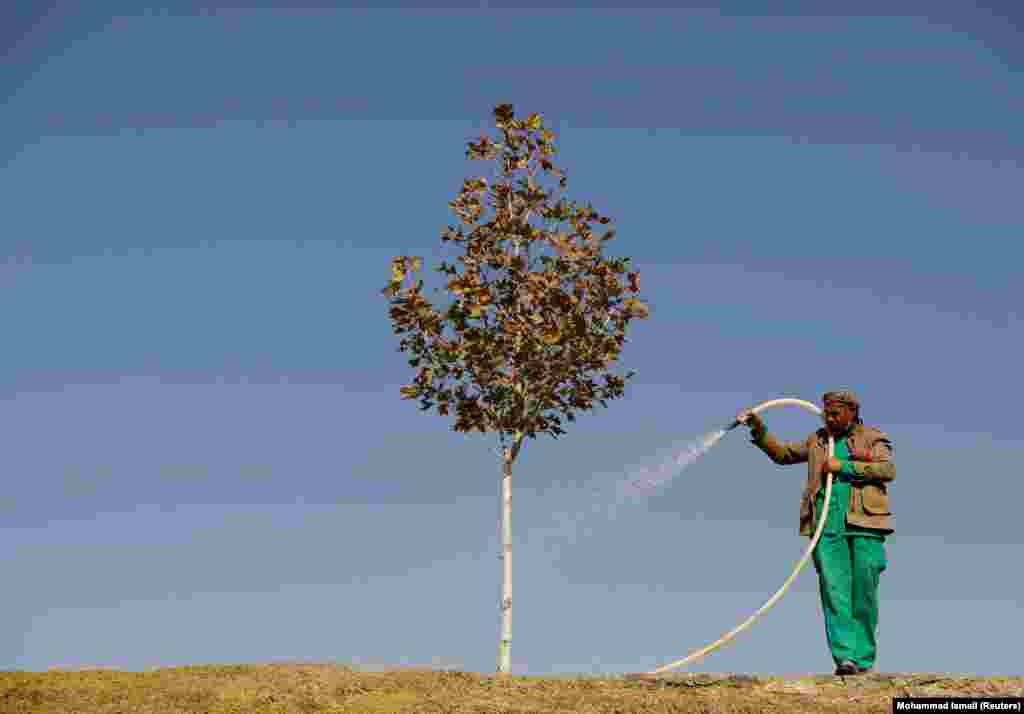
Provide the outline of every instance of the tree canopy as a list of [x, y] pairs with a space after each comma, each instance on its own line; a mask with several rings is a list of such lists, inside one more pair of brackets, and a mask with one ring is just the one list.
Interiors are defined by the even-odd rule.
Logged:
[[[466, 179], [450, 206], [462, 223], [446, 226], [440, 241], [463, 249], [453, 262], [442, 261], [433, 270], [441, 274], [448, 301], [436, 306], [424, 295], [423, 258], [403, 255], [392, 259], [390, 281], [382, 292], [390, 301], [389, 313], [394, 333], [401, 336], [398, 350], [410, 354], [408, 364], [417, 371], [414, 380], [400, 389], [402, 398], [419, 400], [421, 409], [454, 416], [454, 431], [497, 432], [501, 438], [514, 437], [516, 452], [523, 439], [543, 432], [556, 438], [564, 433], [563, 420], [574, 422], [576, 413], [623, 396], [625, 383], [636, 373], [615, 374], [631, 320], [648, 317], [648, 307], [639, 297], [640, 277], [628, 258], [604, 257], [603, 248], [617, 233], [609, 218], [600, 214], [588, 203], [584, 208], [543, 184], [543, 178], [557, 177], [559, 190], [567, 188], [567, 176], [553, 163], [555, 135], [536, 112], [516, 120], [512, 104], [500, 104], [492, 111], [500, 137], [468, 141], [467, 158], [496, 162], [495, 177]], [[483, 223], [485, 199], [494, 216]], [[608, 227], [598, 236], [594, 231], [595, 224]]]

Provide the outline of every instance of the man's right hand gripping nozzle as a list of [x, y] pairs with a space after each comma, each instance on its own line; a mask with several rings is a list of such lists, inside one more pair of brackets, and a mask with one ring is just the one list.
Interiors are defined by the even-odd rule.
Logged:
[[759, 433], [765, 430], [764, 422], [758, 414], [750, 410], [743, 410], [737, 414], [736, 419], [737, 423], [745, 425], [749, 427], [752, 433]]

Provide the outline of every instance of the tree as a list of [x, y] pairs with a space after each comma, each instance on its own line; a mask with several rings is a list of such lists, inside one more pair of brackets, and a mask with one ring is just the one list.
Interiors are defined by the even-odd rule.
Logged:
[[[459, 227], [448, 225], [440, 241], [463, 248], [454, 265], [444, 261], [434, 269], [446, 280], [447, 304], [437, 307], [423, 296], [422, 257], [400, 256], [392, 259], [390, 284], [382, 291], [389, 299], [394, 334], [402, 336], [397, 351], [410, 353], [409, 364], [417, 372], [413, 382], [400, 388], [402, 398], [419, 400], [421, 411], [436, 409], [442, 417], [454, 413], [455, 432], [497, 432], [502, 456], [503, 595], [498, 674], [510, 674], [511, 620], [511, 474], [526, 438], [564, 435], [563, 418], [572, 423], [578, 413], [623, 396], [625, 384], [636, 372], [619, 376], [611, 372], [627, 341], [626, 332], [631, 319], [648, 317], [648, 306], [639, 299], [639, 273], [630, 269], [630, 258], [604, 258], [602, 246], [616, 235], [613, 226], [597, 237], [590, 225], [611, 223], [589, 204], [584, 208], [542, 187], [542, 175], [557, 176], [561, 190], [567, 187], [567, 178], [552, 162], [555, 134], [545, 127], [539, 113], [516, 120], [512, 104], [500, 104], [493, 111], [500, 142], [481, 134], [479, 142], [468, 141], [467, 158], [496, 162], [494, 184], [484, 177], [465, 180], [457, 197], [448, 204], [462, 221]], [[485, 193], [495, 217], [481, 224]], [[541, 220], [543, 227], [531, 225], [530, 218]]]

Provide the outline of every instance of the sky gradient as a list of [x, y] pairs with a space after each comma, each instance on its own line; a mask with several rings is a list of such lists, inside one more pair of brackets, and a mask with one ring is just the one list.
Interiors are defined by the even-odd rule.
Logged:
[[[114, 1], [90, 10], [52, 2], [0, 16], [0, 195], [1, 432], [0, 553], [6, 605], [0, 613], [0, 669], [101, 665], [130, 669], [219, 662], [336, 661], [364, 666], [427, 665], [493, 673], [497, 662], [501, 587], [497, 437], [459, 435], [397, 394], [411, 377], [380, 296], [392, 255], [423, 255], [430, 265], [453, 256], [439, 241], [463, 178], [490, 174], [490, 164], [465, 159], [465, 143], [493, 129], [493, 105], [510, 101], [520, 115], [538, 111], [554, 129], [570, 197], [611, 217], [619, 233], [606, 252], [634, 258], [653, 314], [633, 327], [622, 364], [639, 372], [623, 399], [580, 419], [563, 439], [529, 441], [513, 475], [514, 674], [606, 674], [654, 669], [720, 637], [776, 592], [807, 544], [796, 530], [805, 466], [775, 467], [738, 430], [664, 486], [627, 503], [617, 490], [637, 467], [657, 464], [750, 404], [785, 395], [818, 401], [823, 390], [850, 385], [862, 395], [864, 420], [891, 433], [897, 470], [888, 570], [882, 575], [878, 669], [1020, 675], [1019, 639], [1024, 629], [1019, 418], [1024, 201], [1024, 41], [1018, 16], [996, 3], [862, 3], [860, 15], [809, 14], [810, 3], [735, 3], [720, 9], [531, 8], [492, 2], [430, 10], [177, 4], [174, 12]], [[785, 597], [748, 631], [689, 670], [776, 673], [832, 671], [811, 564]], [[817, 426], [802, 410], [766, 412], [770, 430], [798, 440]]]

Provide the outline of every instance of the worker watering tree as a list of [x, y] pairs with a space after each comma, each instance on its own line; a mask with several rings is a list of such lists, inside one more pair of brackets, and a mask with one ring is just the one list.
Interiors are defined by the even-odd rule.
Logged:
[[[511, 475], [526, 439], [544, 433], [556, 438], [565, 433], [562, 421], [573, 422], [578, 411], [592, 410], [624, 395], [625, 384], [636, 372], [619, 375], [613, 372], [623, 350], [630, 321], [648, 316], [648, 308], [639, 295], [639, 273], [630, 267], [630, 258], [605, 258], [602, 247], [616, 235], [612, 226], [597, 236], [590, 226], [611, 223], [588, 203], [585, 208], [541, 184], [542, 176], [557, 176], [559, 189], [566, 189], [567, 177], [553, 163], [555, 136], [536, 113], [516, 120], [511, 103], [493, 109], [499, 140], [482, 135], [477, 142], [468, 141], [467, 158], [496, 162], [493, 183], [484, 177], [465, 180], [457, 197], [449, 204], [463, 225], [446, 227], [440, 240], [463, 249], [455, 263], [442, 262], [434, 269], [446, 279], [447, 304], [437, 307], [423, 295], [422, 258], [403, 256], [392, 259], [390, 283], [382, 292], [390, 299], [390, 315], [395, 335], [402, 335], [398, 349], [411, 355], [407, 363], [417, 371], [413, 382], [400, 388], [402, 398], [419, 400], [421, 410], [454, 416], [454, 431], [498, 434], [502, 457], [502, 531], [503, 585], [498, 674], [511, 673]], [[495, 216], [482, 224], [484, 196]]]
[[[860, 402], [853, 390], [834, 390], [823, 395], [825, 425], [801, 442], [783, 443], [770, 433], [756, 411], [741, 411], [736, 420], [750, 427], [752, 442], [779, 465], [807, 464], [807, 480], [800, 503], [799, 534], [811, 537], [816, 525], [824, 518], [822, 535], [813, 552], [827, 640], [838, 676], [868, 673], [874, 668], [877, 652], [880, 574], [887, 569], [885, 538], [895, 532], [888, 490], [896, 476], [892, 442], [888, 434], [875, 427], [865, 425], [860, 415]], [[825, 477], [831, 472], [836, 482], [825, 513]], [[835, 444], [834, 454], [829, 455], [826, 445], [830, 435]]]

